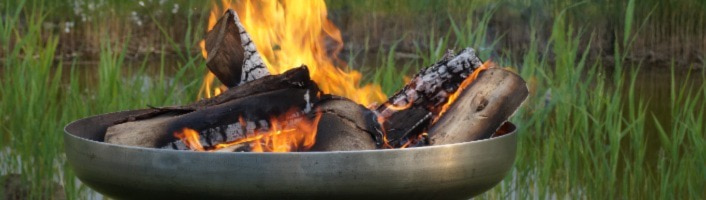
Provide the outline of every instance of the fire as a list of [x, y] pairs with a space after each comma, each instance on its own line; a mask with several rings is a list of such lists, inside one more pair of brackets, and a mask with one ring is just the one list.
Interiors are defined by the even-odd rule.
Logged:
[[[209, 148], [204, 148], [200, 141], [200, 136], [197, 131], [189, 128], [185, 128], [181, 131], [173, 134], [178, 138], [188, 147], [195, 151], [215, 151], [237, 145], [246, 144], [250, 146], [250, 151], [255, 152], [287, 152], [310, 149], [315, 143], [315, 139], [317, 131], [317, 126], [321, 116], [320, 113], [316, 115], [313, 120], [308, 120], [303, 117], [292, 119], [285, 116], [294, 116], [295, 111], [291, 111], [281, 117], [274, 117], [270, 119], [270, 126], [264, 131], [256, 131], [250, 136], [232, 141], [218, 144]], [[245, 121], [241, 116], [239, 124], [245, 125]]]
[[[384, 102], [387, 98], [378, 85], [361, 85], [362, 74], [354, 70], [341, 70], [349, 67], [336, 57], [337, 53], [343, 48], [343, 43], [339, 29], [327, 18], [326, 3], [322, 0], [298, 1], [293, 0], [271, 1], [257, 1], [245, 0], [243, 1], [222, 1], [221, 6], [214, 4], [209, 19], [209, 30], [214, 26], [220, 16], [229, 8], [236, 10], [242, 23], [252, 38], [268, 69], [271, 74], [279, 74], [285, 71], [303, 64], [308, 66], [312, 80], [317, 83], [323, 92], [346, 97], [362, 105], [369, 105], [376, 102]], [[205, 77], [199, 97], [210, 98], [214, 87], [214, 75], [210, 73]], [[206, 58], [205, 42], [201, 41], [202, 54]], [[220, 87], [221, 92], [227, 88]], [[334, 48], [326, 47], [333, 44]], [[334, 52], [327, 52], [330, 48]]]
[[183, 141], [184, 144], [191, 149], [198, 151], [204, 151], [204, 149], [202, 145], [199, 141], [200, 137], [197, 131], [188, 128], [184, 128], [181, 132], [178, 132], [173, 135]]
[[[327, 18], [327, 12], [324, 0], [297, 1], [293, 0], [263, 1], [250, 0], [234, 1], [223, 0], [220, 4], [214, 4], [209, 17], [208, 30], [212, 29], [218, 19], [229, 8], [236, 11], [240, 20], [253, 41], [270, 73], [278, 74], [303, 64], [307, 65], [312, 79], [324, 93], [343, 96], [363, 105], [370, 106], [388, 100], [379, 85], [361, 85], [362, 73], [351, 69], [336, 56], [343, 46], [340, 30]], [[317, 127], [320, 116], [311, 121], [293, 123], [275, 116], [271, 121], [271, 125], [267, 131], [260, 132], [252, 136], [206, 148], [200, 144], [198, 132], [187, 128], [175, 134], [190, 148], [197, 151], [213, 151], [241, 144], [249, 144], [253, 152], [286, 152], [307, 149], [314, 145]], [[204, 82], [199, 93], [199, 98], [210, 98], [226, 90], [225, 86], [216, 83], [214, 74], [209, 72], [204, 78]], [[464, 89], [484, 70], [491, 67], [492, 63], [486, 62], [463, 82], [457, 91], [451, 94], [434, 121], [446, 111]], [[412, 103], [405, 105], [383, 104], [393, 110], [403, 110], [411, 107]], [[419, 138], [411, 138], [401, 148], [405, 148], [423, 139]], [[203, 57], [208, 57], [203, 39], [200, 43]], [[383, 136], [384, 146], [389, 146], [387, 138]], [[410, 77], [405, 77], [405, 82], [409, 82]], [[382, 123], [385, 119], [379, 118], [378, 122]]]
[[490, 61], [486, 61], [468, 77], [461, 83], [456, 91], [450, 95], [446, 103], [442, 106], [441, 110], [437, 116], [434, 120], [434, 122], [440, 118], [438, 117], [443, 116], [443, 115], [448, 109], [456, 100], [458, 97], [465, 89], [468, 86], [477, 78], [480, 73], [481, 72], [487, 69], [494, 67], [495, 65], [494, 63]]

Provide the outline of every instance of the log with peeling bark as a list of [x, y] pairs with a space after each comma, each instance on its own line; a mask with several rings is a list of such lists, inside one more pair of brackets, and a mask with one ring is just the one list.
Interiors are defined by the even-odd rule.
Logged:
[[212, 30], [208, 32], [205, 38], [205, 45], [207, 52], [207, 56], [206, 64], [210, 71], [225, 85], [230, 88], [268, 75], [270, 74], [263, 62], [251, 38], [242, 25], [236, 12], [229, 8], [217, 22]]
[[528, 89], [525, 82], [522, 78], [510, 71], [501, 69], [488, 69], [480, 73], [477, 79], [467, 86], [449, 108], [428, 131], [430, 143], [433, 145], [451, 144], [489, 138], [512, 116], [528, 96]]
[[467, 48], [455, 55], [451, 49], [445, 54], [441, 60], [429, 67], [421, 70], [418, 74], [416, 74], [406, 86], [389, 98], [387, 102], [377, 107], [376, 111], [383, 122], [382, 126], [384, 130], [379, 131], [386, 135], [377, 135], [376, 140], [379, 144], [383, 143], [382, 138], [387, 136], [388, 143], [389, 147], [399, 147], [405, 143], [407, 137], [420, 134], [428, 127], [432, 119], [436, 117], [441, 108], [448, 100], [449, 95], [455, 92], [463, 81], [478, 68], [483, 64], [476, 54], [474, 48]]
[[[138, 116], [132, 116], [108, 128], [105, 138], [105, 142], [127, 145], [149, 147], [161, 147], [174, 140], [173, 133], [176, 129], [186, 127], [201, 130], [205, 127], [217, 127], [224, 124], [232, 124], [233, 118], [243, 117], [254, 123], [261, 120], [284, 112], [296, 107], [303, 111], [307, 111], [316, 100], [319, 95], [318, 87], [310, 78], [306, 66], [290, 70], [280, 75], [272, 75], [235, 87], [216, 97], [185, 106], [161, 108], [156, 108], [149, 112]], [[203, 134], [212, 134], [206, 130]], [[237, 136], [225, 136], [232, 138]]]

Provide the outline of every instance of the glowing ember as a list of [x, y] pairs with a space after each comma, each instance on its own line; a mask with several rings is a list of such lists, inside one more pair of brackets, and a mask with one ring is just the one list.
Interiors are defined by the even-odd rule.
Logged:
[[[293, 119], [286, 117], [275, 117], [271, 118], [269, 127], [265, 131], [256, 130], [251, 136], [224, 143], [218, 144], [208, 149], [204, 148], [200, 141], [200, 137], [197, 131], [189, 128], [185, 128], [181, 131], [173, 134], [178, 138], [189, 148], [196, 151], [215, 151], [237, 145], [246, 144], [250, 145], [250, 151], [255, 152], [281, 152], [302, 151], [310, 149], [315, 143], [315, 139], [317, 131], [317, 126], [320, 119], [321, 115], [317, 114], [313, 120], [309, 120], [304, 117]], [[293, 111], [280, 116], [293, 116], [295, 111]], [[245, 126], [245, 119], [240, 118], [241, 125]]]
[[204, 151], [204, 149], [202, 145], [199, 141], [200, 137], [197, 131], [188, 128], [184, 128], [181, 132], [175, 132], [174, 136], [180, 139], [188, 147], [193, 150], [200, 151]]
[[[346, 97], [360, 104], [365, 105], [386, 100], [386, 96], [378, 85], [369, 85], [361, 86], [361, 73], [354, 70], [342, 70], [347, 68], [346, 64], [338, 59], [335, 55], [344, 47], [339, 30], [332, 22], [328, 20], [326, 6], [324, 0], [298, 1], [291, 0], [275, 1], [222, 1], [221, 6], [214, 5], [209, 20], [209, 30], [214, 26], [220, 16], [229, 8], [236, 10], [241, 21], [253, 40], [271, 74], [278, 74], [305, 63], [309, 68], [312, 78], [318, 85], [323, 92]], [[205, 77], [199, 97], [212, 98], [213, 88], [219, 88], [214, 86], [214, 75], [210, 73]], [[201, 45], [203, 57], [206, 57], [205, 44], [202, 40]], [[326, 43], [333, 44], [334, 48], [327, 47]], [[224, 86], [220, 87], [221, 91], [225, 90]], [[333, 52], [326, 51], [333, 48]]]

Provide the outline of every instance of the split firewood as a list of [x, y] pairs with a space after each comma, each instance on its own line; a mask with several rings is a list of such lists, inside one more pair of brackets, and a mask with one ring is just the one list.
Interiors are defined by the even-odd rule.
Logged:
[[331, 99], [323, 100], [315, 108], [317, 114], [322, 114], [317, 127], [316, 142], [310, 151], [340, 151], [363, 150], [368, 150], [375, 149], [376, 145], [373, 138], [377, 133], [379, 126], [375, 119], [375, 114], [370, 110], [348, 99], [339, 97]]
[[230, 88], [269, 75], [269, 73], [252, 40], [242, 25], [236, 12], [229, 8], [217, 22], [212, 30], [208, 32], [205, 38], [205, 45], [207, 52], [207, 57], [206, 64], [210, 71], [225, 85]]
[[[403, 139], [409, 136], [420, 134], [430, 125], [432, 119], [438, 116], [441, 107], [448, 101], [448, 97], [455, 92], [463, 81], [478, 68], [484, 63], [477, 57], [475, 50], [471, 48], [466, 48], [457, 55], [454, 55], [453, 51], [449, 50], [440, 61], [427, 68], [423, 69], [417, 74], [412, 79], [405, 87], [389, 98], [387, 102], [377, 107], [376, 111], [382, 123], [383, 131], [380, 131], [386, 135], [379, 135], [375, 137], [378, 144], [385, 142], [391, 147], [399, 147], [407, 141]], [[386, 137], [388, 141], [380, 141]]]
[[521, 105], [527, 97], [529, 93], [525, 82], [522, 78], [512, 72], [501, 69], [490, 69], [480, 72], [479, 76], [459, 94], [458, 98], [454, 101], [448, 109], [428, 131], [430, 143], [433, 145], [451, 144], [489, 138], [511, 117]]
[[[232, 124], [241, 117], [251, 122], [256, 123], [287, 111], [293, 108], [297, 108], [303, 111], [310, 111], [312, 104], [316, 102], [319, 92], [318, 88], [314, 82], [309, 79], [308, 69], [304, 66], [290, 70], [280, 75], [272, 75], [235, 87], [216, 97], [200, 101], [190, 105], [170, 108], [156, 108], [152, 111], [139, 116], [133, 116], [125, 122], [109, 127], [106, 133], [105, 141], [110, 143], [148, 147], [161, 147], [176, 140], [172, 134], [181, 128], [188, 127], [204, 132], [205, 138], [216, 138], [214, 130], [207, 130], [206, 126], [212, 128]], [[226, 136], [225, 139], [239, 137], [235, 135]], [[238, 134], [236, 131], [230, 134]]]

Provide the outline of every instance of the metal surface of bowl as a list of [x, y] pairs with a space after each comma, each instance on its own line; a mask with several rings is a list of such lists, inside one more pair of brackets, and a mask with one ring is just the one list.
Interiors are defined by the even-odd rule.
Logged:
[[249, 152], [199, 152], [144, 148], [116, 145], [102, 142], [107, 127], [116, 120], [145, 110], [136, 110], [101, 115], [80, 119], [65, 127], [65, 149], [68, 160], [74, 171], [81, 181], [97, 191], [112, 198], [127, 199], [232, 199], [236, 198], [247, 199], [467, 199], [490, 189], [502, 180], [510, 170], [515, 160], [516, 148], [516, 137], [515, 128], [512, 124], [510, 133], [490, 139], [447, 145], [400, 149], [328, 152], [253, 153]]

